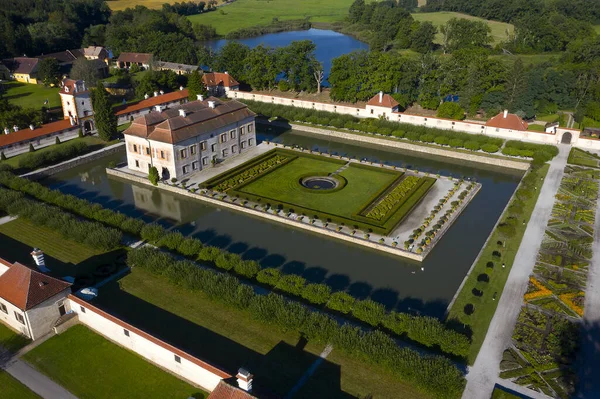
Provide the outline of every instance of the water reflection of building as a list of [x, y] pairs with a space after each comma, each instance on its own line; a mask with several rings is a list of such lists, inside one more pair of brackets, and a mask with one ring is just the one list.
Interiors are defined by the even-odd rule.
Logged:
[[140, 186], [133, 184], [131, 185], [135, 207], [146, 212], [166, 218], [181, 222], [184, 220], [181, 201], [176, 197], [169, 195], [164, 195], [159, 189]]

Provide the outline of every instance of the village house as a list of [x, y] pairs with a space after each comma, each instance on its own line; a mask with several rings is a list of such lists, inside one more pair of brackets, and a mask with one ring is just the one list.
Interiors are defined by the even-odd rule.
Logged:
[[117, 67], [122, 69], [124, 68], [128, 69], [134, 64], [138, 65], [141, 69], [148, 69], [152, 60], [152, 54], [148, 53], [140, 53], [123, 52], [119, 56], [116, 62]]
[[391, 113], [398, 112], [399, 103], [390, 95], [380, 92], [373, 97], [367, 102], [366, 109], [368, 113], [374, 117], [382, 117], [388, 120]]
[[11, 72], [13, 79], [19, 82], [26, 83], [37, 84], [37, 74], [38, 64], [40, 60], [38, 58], [20, 57], [16, 57], [10, 60], [6, 60], [6, 63]]
[[102, 60], [107, 66], [109, 63], [109, 53], [104, 47], [98, 46], [89, 46], [83, 49], [82, 49], [84, 57], [89, 60]]
[[198, 65], [192, 65], [180, 64], [171, 62], [157, 61], [154, 66], [155, 69], [161, 71], [165, 70], [169, 70], [174, 72], [178, 74], [178, 75], [189, 74], [199, 69]]
[[232, 77], [226, 72], [221, 73], [219, 72], [210, 72], [202, 75], [203, 82], [209, 94], [215, 96], [226, 96], [228, 92], [233, 91], [239, 91], [239, 83]]
[[162, 179], [183, 178], [193, 173], [209, 167], [215, 163], [239, 154], [256, 145], [255, 128], [255, 115], [246, 105], [236, 101], [223, 102], [212, 96], [205, 100], [200, 95], [198, 100], [179, 105], [159, 112], [152, 112], [134, 120], [129, 128], [124, 132], [128, 165], [130, 170], [147, 174], [152, 166], [156, 167]]
[[65, 301], [71, 292], [71, 284], [49, 276], [18, 263], [11, 264], [0, 258], [0, 320], [25, 336], [33, 340], [40, 338], [50, 332], [59, 318], [66, 313]]
[[38, 56], [37, 58], [41, 60], [53, 58], [59, 63], [60, 71], [63, 75], [68, 75], [70, 72], [74, 62], [78, 59], [83, 58], [90, 60], [98, 72], [100, 77], [104, 77], [108, 76], [108, 62], [109, 58], [108, 51], [102, 47], [96, 46], [90, 46], [90, 47], [79, 49], [66, 50], [61, 52], [52, 53]]

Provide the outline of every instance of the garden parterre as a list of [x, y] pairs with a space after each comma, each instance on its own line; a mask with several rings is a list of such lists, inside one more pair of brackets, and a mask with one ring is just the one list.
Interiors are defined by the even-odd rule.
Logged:
[[[275, 149], [234, 169], [205, 182], [202, 187], [224, 193], [228, 196], [253, 201], [264, 206], [266, 210], [276, 208], [330, 222], [385, 234], [391, 231], [402, 221], [427, 193], [436, 180], [433, 178], [408, 175], [402, 172], [308, 153]], [[301, 184], [302, 179], [310, 176], [329, 176], [340, 181], [338, 187], [325, 191], [309, 189]]]
[[[567, 398], [573, 393], [576, 383], [572, 367], [579, 340], [579, 327], [577, 320], [583, 318], [587, 269], [592, 256], [592, 245], [594, 233], [595, 210], [597, 205], [600, 171], [568, 165], [559, 189], [530, 283], [524, 298], [525, 302], [513, 334], [513, 347], [505, 351], [505, 360], [501, 364], [501, 377], [554, 397]], [[508, 361], [509, 357], [518, 361]]]

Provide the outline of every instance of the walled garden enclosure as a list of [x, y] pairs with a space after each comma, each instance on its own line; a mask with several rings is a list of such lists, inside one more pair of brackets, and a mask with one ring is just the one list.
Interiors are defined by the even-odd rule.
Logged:
[[[267, 209], [279, 209], [311, 218], [324, 220], [382, 234], [388, 234], [411, 212], [436, 182], [435, 178], [410, 175], [394, 169], [387, 169], [344, 160], [299, 152], [275, 149], [205, 182], [202, 187], [245, 200], [256, 202]], [[319, 181], [324, 184], [311, 185], [306, 183]]]

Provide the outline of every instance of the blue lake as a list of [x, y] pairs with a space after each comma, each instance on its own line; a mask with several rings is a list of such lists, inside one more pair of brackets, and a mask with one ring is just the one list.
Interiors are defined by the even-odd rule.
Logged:
[[[314, 42], [316, 46], [315, 54], [317, 59], [323, 64], [326, 78], [329, 74], [333, 59], [356, 50], [368, 50], [369, 46], [365, 43], [346, 35], [330, 30], [316, 29], [312, 28], [308, 30], [283, 32], [263, 35], [261, 36], [235, 40], [252, 48], [261, 44], [272, 47], [283, 47], [289, 45], [292, 41], [306, 40], [310, 40]], [[226, 39], [206, 42], [207, 46], [215, 50], [222, 48], [229, 41]]]

